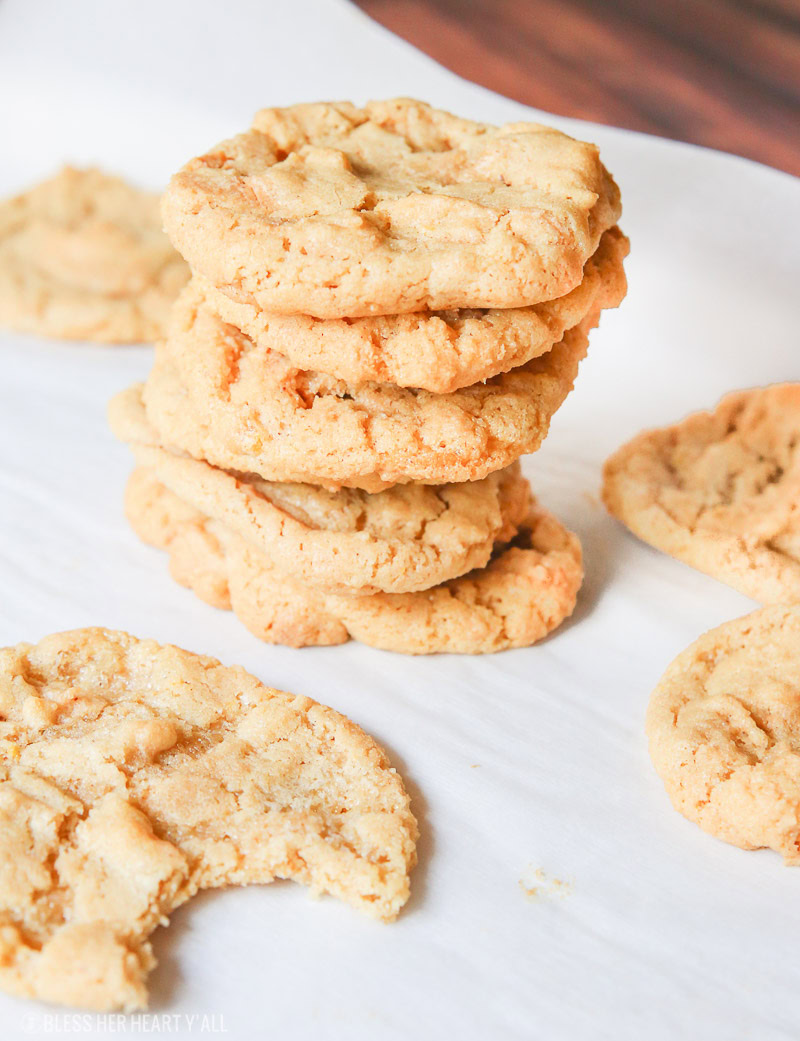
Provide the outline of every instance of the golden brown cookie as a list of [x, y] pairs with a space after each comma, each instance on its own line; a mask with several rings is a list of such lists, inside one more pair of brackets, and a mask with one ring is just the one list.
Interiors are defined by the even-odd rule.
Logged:
[[547, 636], [572, 613], [583, 576], [580, 545], [578, 539], [533, 500], [529, 514], [512, 542], [497, 547], [494, 558], [486, 567], [423, 592], [344, 597], [319, 593], [302, 583], [281, 576], [273, 570], [264, 554], [220, 524], [182, 501], [142, 468], [133, 471], [126, 496], [126, 513], [141, 539], [168, 551], [173, 578], [216, 607], [233, 609], [244, 625], [263, 641], [297, 646], [338, 644], [352, 638], [371, 646], [407, 654], [453, 653], [476, 654], [528, 646]]
[[602, 233], [616, 223], [621, 211], [618, 189], [601, 163], [597, 148], [535, 123], [512, 123], [499, 128], [458, 118], [410, 98], [371, 102], [361, 109], [349, 103], [306, 104], [258, 112], [251, 129], [188, 163], [172, 180], [164, 197], [163, 212], [168, 235], [193, 268], [237, 301], [272, 312], [334, 318], [457, 308], [508, 308], [525, 306], [562, 296], [580, 283], [584, 264], [596, 250]]
[[477, 480], [538, 448], [547, 433], [551, 419], [572, 388], [597, 312], [590, 315], [545, 355], [488, 381], [443, 396], [384, 384], [351, 385], [322, 374], [297, 369], [285, 357], [255, 345], [247, 336], [217, 318], [195, 284], [191, 282], [174, 307], [168, 339], [157, 345], [155, 363], [143, 391], [147, 416], [161, 443], [226, 469], [257, 474], [267, 480], [359, 487], [372, 492], [399, 483], [441, 484]]
[[225, 322], [240, 329], [261, 348], [286, 356], [297, 368], [321, 372], [350, 383], [382, 382], [444, 394], [488, 379], [546, 353], [568, 331], [611, 296], [620, 301], [625, 289], [623, 261], [629, 250], [629, 242], [617, 227], [605, 232], [596, 253], [586, 262], [582, 282], [564, 297], [524, 308], [424, 312], [345, 319], [317, 319], [307, 315], [279, 315], [263, 311], [254, 304], [234, 300], [200, 277], [195, 275], [210, 306]]
[[800, 384], [780, 384], [730, 394], [711, 412], [699, 412], [670, 427], [646, 431], [618, 450], [605, 464], [603, 498], [609, 510], [643, 540], [763, 603], [800, 600]]
[[155, 963], [148, 937], [169, 913], [201, 889], [290, 878], [336, 896], [380, 919], [391, 920], [407, 900], [417, 829], [402, 782], [374, 741], [341, 715], [308, 699], [267, 688], [240, 668], [223, 666], [213, 659], [104, 629], [84, 629], [48, 637], [37, 645], [23, 644], [0, 651], [0, 986], [14, 994], [100, 1010], [137, 1008], [146, 1005], [145, 977]]
[[748, 850], [767, 846], [783, 854], [787, 864], [800, 864], [800, 607], [775, 605], [724, 624], [705, 634], [674, 660], [653, 692], [647, 718], [651, 757], [675, 808], [710, 834]]
[[116, 396], [110, 410], [115, 435], [130, 444], [138, 463], [150, 469], [160, 482], [186, 502], [231, 529], [264, 553], [276, 571], [326, 592], [361, 595], [377, 592], [404, 592], [425, 589], [488, 563], [495, 543], [512, 539], [528, 512], [531, 491], [517, 463], [472, 483], [434, 486], [401, 485], [373, 494], [356, 489], [327, 490], [314, 485], [269, 483], [252, 475], [232, 473], [162, 448], [147, 421], [138, 386]]
[[0, 205], [0, 324], [19, 331], [52, 337], [114, 343], [150, 341], [164, 334], [169, 308], [188, 278], [188, 268], [162, 232], [157, 196], [137, 190], [120, 179], [93, 169], [81, 170], [65, 167], [57, 176]]

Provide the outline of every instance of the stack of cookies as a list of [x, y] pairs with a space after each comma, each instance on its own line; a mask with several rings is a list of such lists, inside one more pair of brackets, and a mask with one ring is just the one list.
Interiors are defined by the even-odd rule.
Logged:
[[553, 415], [572, 388], [590, 331], [604, 308], [616, 306], [624, 296], [627, 241], [617, 227], [620, 194], [593, 147], [537, 124], [484, 125], [452, 116], [415, 100], [401, 99], [356, 107], [347, 103], [302, 105], [258, 112], [251, 129], [187, 164], [171, 181], [162, 205], [167, 234], [192, 268], [192, 279], [177, 302], [147, 383], [119, 394], [109, 413], [116, 434], [131, 445], [138, 463], [127, 492], [127, 515], [140, 537], [169, 551], [173, 576], [215, 606], [228, 607], [261, 639], [294, 645], [339, 643], [351, 638], [408, 654], [447, 651], [479, 653], [532, 644], [571, 613], [582, 577], [579, 540], [535, 502], [516, 460], [541, 446]]

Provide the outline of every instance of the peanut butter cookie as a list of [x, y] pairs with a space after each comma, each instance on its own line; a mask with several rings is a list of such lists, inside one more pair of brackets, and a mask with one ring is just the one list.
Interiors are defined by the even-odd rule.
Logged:
[[211, 518], [220, 521], [264, 553], [275, 571], [326, 592], [363, 595], [378, 592], [406, 592], [428, 588], [488, 563], [496, 542], [512, 539], [528, 512], [531, 492], [516, 463], [479, 481], [450, 485], [401, 485], [372, 494], [354, 488], [332, 492], [315, 485], [268, 482], [252, 475], [229, 472], [161, 447], [146, 419], [138, 387], [118, 394], [110, 409], [114, 433], [132, 446], [136, 460], [176, 495]]
[[605, 464], [603, 497], [608, 510], [645, 541], [763, 603], [800, 600], [800, 384], [781, 384], [729, 394], [712, 412], [699, 412], [670, 427], [643, 432], [615, 453]]
[[159, 483], [148, 470], [135, 469], [128, 486], [126, 505], [129, 520], [142, 540], [168, 550], [172, 577], [215, 607], [233, 609], [244, 625], [263, 641], [298, 646], [339, 644], [351, 638], [381, 649], [410, 654], [452, 653], [479, 654], [532, 645], [553, 631], [572, 613], [583, 576], [580, 544], [577, 538], [534, 501], [514, 540], [497, 546], [495, 556], [487, 566], [423, 592], [364, 596], [328, 596], [276, 572], [265, 555], [224, 526], [188, 505]]
[[787, 864], [800, 864], [800, 607], [770, 606], [709, 631], [673, 661], [653, 693], [646, 720], [652, 760], [675, 808], [710, 834], [747, 850], [767, 846], [781, 853]]
[[564, 296], [580, 283], [584, 265], [621, 212], [618, 189], [600, 161], [597, 148], [535, 123], [511, 123], [499, 128], [458, 118], [410, 98], [370, 102], [362, 109], [348, 103], [307, 104], [262, 110], [249, 130], [190, 162], [171, 180], [163, 203], [165, 226], [172, 241], [194, 269], [235, 300], [271, 312], [335, 318], [457, 308], [514, 308]]
[[155, 963], [148, 937], [167, 915], [201, 889], [290, 878], [334, 895], [380, 919], [392, 920], [408, 897], [417, 829], [403, 784], [375, 742], [340, 714], [308, 699], [267, 688], [241, 668], [225, 667], [212, 659], [104, 629], [84, 629], [48, 637], [35, 646], [23, 643], [0, 652], [0, 986], [17, 995], [101, 1010], [142, 1008], [146, 1003], [145, 977]]
[[157, 196], [137, 190], [121, 180], [94, 169], [80, 170], [67, 167], [53, 178], [12, 199], [0, 203], [0, 324], [19, 331], [57, 338], [116, 343], [150, 341], [164, 334], [168, 311], [190, 272], [162, 231]]
[[373, 492], [397, 483], [443, 484], [477, 480], [537, 449], [547, 434], [552, 417], [571, 390], [599, 313], [589, 315], [546, 354], [491, 380], [443, 396], [379, 383], [351, 385], [316, 372], [300, 370], [283, 356], [259, 346], [217, 316], [193, 281], [175, 304], [167, 339], [157, 345], [154, 365], [143, 391], [147, 417], [163, 446], [181, 450], [221, 468], [257, 474], [267, 480], [358, 487]]
[[239, 328], [261, 348], [286, 356], [298, 368], [321, 372], [349, 383], [382, 382], [444, 394], [483, 381], [521, 365], [545, 353], [604, 300], [621, 300], [625, 290], [623, 261], [629, 250], [628, 240], [616, 227], [605, 233], [595, 254], [586, 262], [582, 282], [564, 297], [524, 308], [425, 312], [346, 319], [317, 319], [307, 315], [280, 315], [263, 311], [253, 304], [234, 300], [197, 275], [210, 307], [227, 323]]

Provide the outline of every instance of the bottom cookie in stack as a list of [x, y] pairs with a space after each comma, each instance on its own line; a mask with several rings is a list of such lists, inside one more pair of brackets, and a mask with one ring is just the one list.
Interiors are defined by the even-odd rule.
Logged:
[[298, 646], [340, 644], [352, 638], [374, 647], [409, 654], [445, 652], [478, 654], [531, 645], [549, 634], [571, 615], [583, 577], [580, 541], [532, 498], [511, 531], [506, 523], [486, 565], [422, 591], [360, 595], [329, 594], [279, 569], [264, 550], [168, 489], [149, 468], [139, 466], [132, 474], [126, 494], [126, 513], [134, 529], [142, 540], [168, 551], [172, 576], [213, 606], [233, 610], [247, 628], [263, 641]]

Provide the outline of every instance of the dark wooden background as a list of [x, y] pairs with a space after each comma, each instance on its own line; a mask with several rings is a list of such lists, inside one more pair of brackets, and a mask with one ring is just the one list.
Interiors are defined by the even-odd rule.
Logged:
[[510, 97], [548, 111], [682, 139], [737, 153], [800, 175], [800, 0], [355, 0], [365, 12], [455, 72]]

